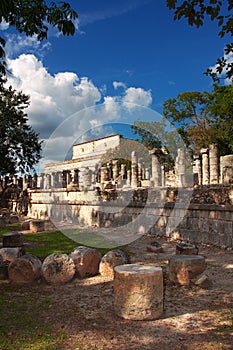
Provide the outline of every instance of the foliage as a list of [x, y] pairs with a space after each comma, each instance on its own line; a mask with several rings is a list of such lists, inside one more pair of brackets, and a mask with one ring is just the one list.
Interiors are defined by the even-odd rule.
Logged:
[[[232, 14], [233, 4], [232, 0], [218, 1], [220, 0], [191, 0], [187, 1], [171, 0], [166, 0], [167, 6], [169, 9], [174, 10], [174, 20], [179, 20], [182, 18], [187, 18], [189, 26], [195, 26], [198, 28], [203, 25], [207, 17], [209, 17], [211, 21], [216, 21], [219, 28], [219, 32], [218, 34], [221, 38], [229, 34], [231, 37], [233, 34], [233, 16]], [[217, 59], [216, 66], [216, 70], [209, 68], [206, 70], [205, 74], [211, 76], [214, 82], [219, 81], [218, 75], [220, 75], [225, 72], [227, 78], [231, 79], [233, 75], [233, 63], [226, 60], [226, 55], [233, 54], [233, 43], [230, 43], [225, 46], [225, 56]]]
[[168, 118], [182, 136], [185, 143], [194, 152], [198, 152], [203, 147], [207, 147], [212, 143], [216, 143], [219, 147], [221, 155], [228, 154], [233, 151], [232, 133], [233, 129], [233, 86], [214, 86], [213, 92], [187, 92], [178, 94], [176, 98], [169, 99], [164, 102], [164, 116]]
[[[48, 5], [45, 0], [1, 0], [0, 5], [0, 24], [4, 21], [21, 33], [24, 33], [28, 36], [36, 35], [39, 41], [47, 38], [47, 34], [49, 29], [49, 25], [55, 27], [64, 35], [73, 35], [75, 32], [75, 26], [74, 21], [78, 18], [77, 12], [72, 9], [69, 3], [63, 2], [55, 3], [57, 2], [52, 2]], [[5, 75], [6, 71], [5, 50], [4, 52], [5, 40], [0, 36], [0, 74]]]
[[24, 111], [29, 106], [29, 97], [20, 92], [18, 92], [11, 87], [7, 88], [2, 84], [0, 84], [0, 175], [13, 175], [19, 172], [23, 173], [28, 172], [34, 168], [34, 165], [40, 160], [41, 143], [38, 139], [38, 134], [34, 132], [32, 128], [28, 124], [28, 118]]

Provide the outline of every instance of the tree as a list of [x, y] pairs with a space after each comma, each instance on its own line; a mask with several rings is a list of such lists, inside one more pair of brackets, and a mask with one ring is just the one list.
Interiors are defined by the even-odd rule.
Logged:
[[[218, 1], [220, 0], [190, 0], [186, 1], [172, 0], [166, 0], [167, 6], [170, 10], [174, 10], [174, 20], [178, 20], [182, 18], [187, 18], [189, 26], [195, 26], [198, 28], [203, 25], [205, 20], [208, 16], [212, 21], [216, 21], [219, 28], [220, 29], [218, 34], [221, 38], [228, 34], [232, 36], [233, 34], [233, 16], [232, 12], [233, 8], [233, 0]], [[211, 76], [214, 82], [219, 81], [218, 76], [225, 72], [226, 78], [232, 79], [233, 73], [233, 62], [227, 61], [226, 55], [233, 54], [233, 43], [228, 43], [225, 48], [225, 55], [222, 57], [217, 59], [216, 66], [216, 70], [209, 68], [206, 70], [205, 74]]]
[[194, 153], [199, 152], [202, 147], [207, 147], [212, 143], [218, 144], [221, 155], [228, 154], [233, 151], [232, 131], [233, 131], [233, 86], [214, 86], [213, 92], [187, 92], [180, 94], [178, 94], [176, 98], [169, 99], [163, 103], [163, 111], [164, 115], [177, 129], [186, 144]]
[[[4, 21], [21, 33], [24, 33], [28, 36], [36, 35], [39, 41], [40, 40], [46, 39], [48, 31], [50, 25], [57, 28], [63, 35], [73, 35], [75, 32], [75, 26], [74, 21], [78, 16], [77, 12], [71, 8], [70, 4], [65, 2], [59, 2], [59, 5], [52, 1], [49, 6], [45, 0], [1, 0], [0, 5], [0, 24]], [[0, 74], [5, 75], [6, 73], [6, 64], [4, 47], [6, 42], [1, 36], [0, 38]]]
[[34, 169], [34, 167], [40, 159], [41, 146], [42, 142], [38, 138], [38, 134], [34, 132], [32, 128], [28, 124], [28, 118], [24, 111], [29, 106], [29, 96], [24, 95], [22, 92], [18, 92], [10, 87], [6, 89], [2, 83], [0, 86], [0, 176], [9, 175], [13, 175], [17, 173], [27, 173]]

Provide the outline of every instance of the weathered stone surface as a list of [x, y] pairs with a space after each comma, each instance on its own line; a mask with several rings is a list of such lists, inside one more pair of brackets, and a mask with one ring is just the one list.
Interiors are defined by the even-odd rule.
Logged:
[[0, 217], [0, 228], [5, 228], [7, 222], [5, 218], [4, 217]]
[[24, 255], [25, 253], [25, 249], [22, 247], [5, 247], [0, 249], [0, 256], [3, 262], [11, 262], [16, 259]]
[[4, 280], [8, 279], [9, 275], [8, 274], [8, 268], [9, 264], [8, 262], [4, 262], [0, 261], [0, 280]]
[[177, 255], [181, 254], [186, 255], [198, 255], [198, 247], [196, 245], [187, 243], [178, 243], [176, 246], [176, 253]]
[[206, 264], [205, 259], [203, 256], [197, 255], [174, 255], [176, 256], [172, 256], [169, 260], [169, 280], [172, 282], [183, 285], [188, 285], [190, 282], [190, 280], [195, 278], [202, 273], [203, 273], [206, 268]]
[[114, 268], [119, 265], [127, 264], [130, 262], [129, 259], [123, 251], [119, 249], [115, 249], [117, 250], [112, 250], [107, 253], [102, 257], [99, 268], [99, 271], [102, 276], [110, 277], [113, 278], [114, 276]]
[[10, 215], [9, 220], [9, 224], [14, 224], [19, 222], [19, 217], [16, 215]]
[[213, 284], [212, 280], [206, 275], [204, 274], [198, 278], [195, 282], [196, 285], [204, 289], [210, 288]]
[[15, 232], [14, 233], [6, 234], [5, 233], [2, 237], [3, 243], [3, 247], [19, 247], [23, 246], [23, 237], [21, 233]]
[[41, 263], [40, 259], [32, 255], [25, 255], [16, 259], [11, 262], [8, 269], [9, 277], [10, 280], [15, 283], [21, 284], [25, 284], [30, 283], [39, 278], [41, 274], [41, 267], [42, 263]]
[[151, 244], [147, 246], [147, 251], [157, 253], [157, 254], [159, 253], [163, 253], [163, 248], [160, 243], [156, 242], [151, 242]]
[[31, 220], [30, 223], [30, 231], [33, 233], [41, 232], [45, 230], [45, 222], [42, 220]]
[[21, 228], [23, 231], [30, 230], [30, 220], [27, 220], [21, 223]]
[[139, 320], [151, 320], [159, 318], [163, 313], [163, 273], [161, 267], [139, 265], [133, 264], [126, 264], [126, 265], [115, 266], [114, 291], [114, 308], [117, 315], [126, 319]]
[[101, 259], [101, 255], [100, 252], [95, 249], [83, 246], [78, 246], [80, 247], [76, 247], [71, 253], [70, 256], [73, 260], [75, 265], [76, 273], [80, 278], [88, 277], [97, 275], [99, 272], [99, 267]]
[[44, 261], [42, 265], [42, 274], [46, 281], [51, 284], [64, 283], [71, 281], [75, 274], [75, 265], [73, 259], [66, 254], [63, 254], [56, 253], [49, 255]]

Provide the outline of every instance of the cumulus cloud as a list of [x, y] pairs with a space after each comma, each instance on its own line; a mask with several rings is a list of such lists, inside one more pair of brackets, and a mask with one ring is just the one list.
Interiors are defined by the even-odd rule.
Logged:
[[134, 108], [134, 105], [139, 105], [145, 107], [147, 107], [151, 105], [152, 101], [152, 95], [150, 90], [147, 91], [141, 88], [130, 87], [125, 91], [125, 95], [123, 98], [123, 104], [129, 108]]
[[122, 83], [124, 82], [119, 82], [115, 81], [113, 82], [113, 86], [115, 90], [121, 87], [125, 89], [126, 88], [126, 84]]
[[43, 57], [44, 53], [51, 47], [51, 43], [47, 40], [46, 42], [42, 42], [37, 39], [36, 35], [32, 36], [32, 37], [24, 35], [25, 34], [6, 34], [6, 38], [7, 38], [5, 51], [6, 51], [7, 56], [11, 58], [17, 56], [22, 53], [28, 54], [29, 53], [35, 53], [41, 57]]
[[[232, 52], [226, 55], [225, 53], [224, 55], [225, 61], [226, 59], [226, 64], [231, 63], [233, 63], [233, 54]], [[228, 85], [232, 84], [232, 80], [227, 78], [224, 80], [226, 85]], [[224, 69], [222, 73], [220, 74], [222, 75], [218, 74], [218, 75], [220, 78], [225, 76], [226, 74], [226, 69]], [[216, 71], [217, 65], [216, 65], [209, 68], [213, 70], [213, 72], [217, 73], [217, 69]]]
[[2, 18], [0, 25], [0, 30], [7, 30], [9, 27], [9, 23], [6, 22], [5, 19]]

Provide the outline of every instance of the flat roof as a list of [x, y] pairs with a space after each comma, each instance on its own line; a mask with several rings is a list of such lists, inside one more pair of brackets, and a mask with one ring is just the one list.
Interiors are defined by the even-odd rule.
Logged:
[[88, 141], [87, 141], [80, 143], [75, 144], [72, 146], [76, 146], [85, 144], [93, 142], [100, 140], [106, 139], [114, 136], [119, 136], [121, 139], [122, 135], [120, 134], [114, 134], [104, 137], [99, 138]]

